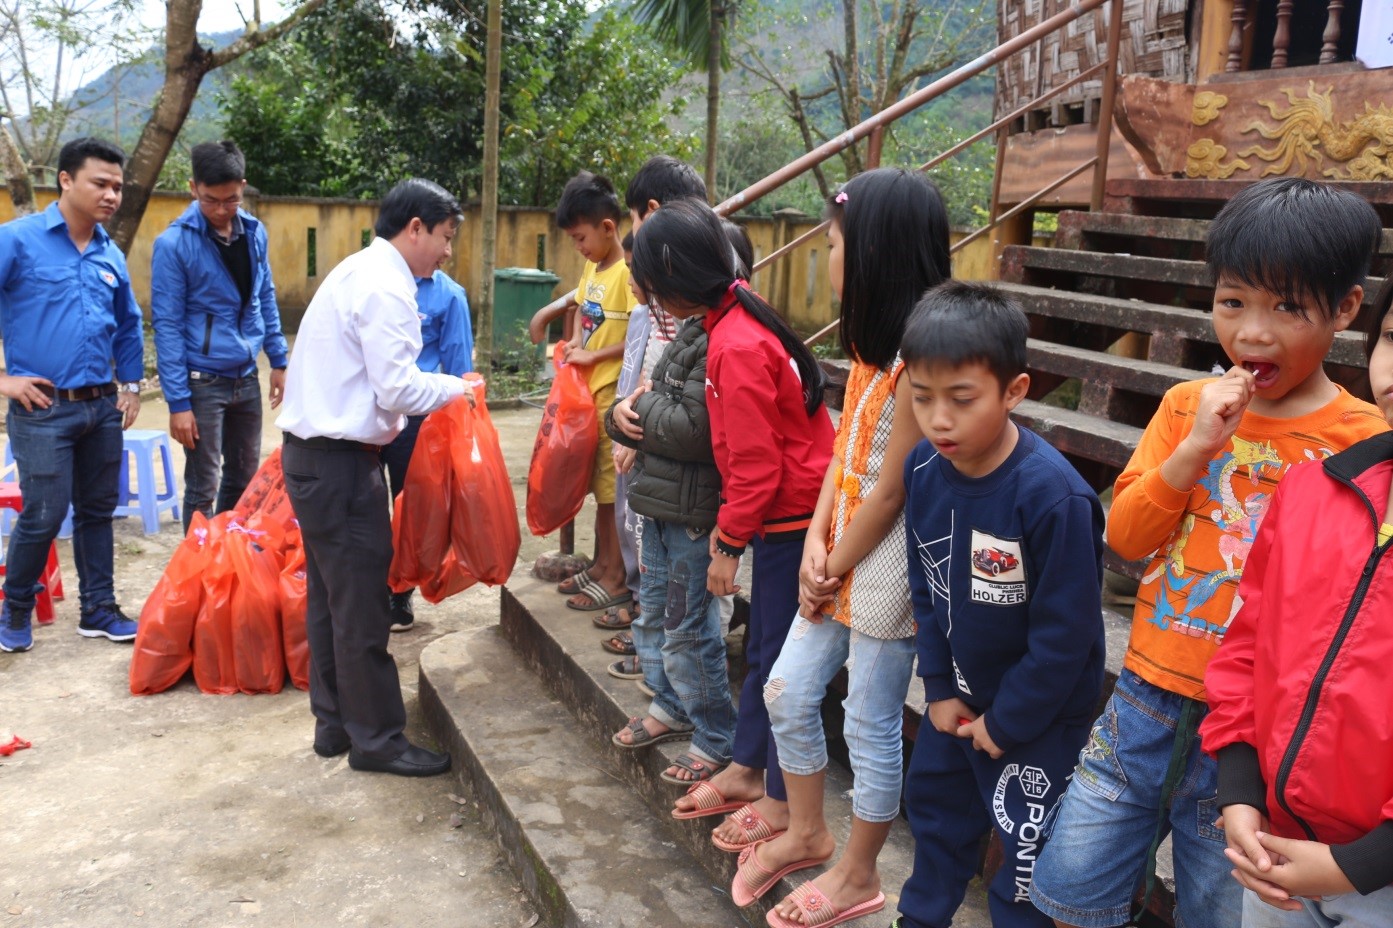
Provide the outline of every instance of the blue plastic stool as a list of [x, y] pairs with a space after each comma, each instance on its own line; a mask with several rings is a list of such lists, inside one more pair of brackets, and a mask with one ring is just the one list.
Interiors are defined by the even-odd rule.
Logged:
[[[18, 482], [19, 478], [14, 458], [11, 444], [6, 440], [3, 466], [0, 470], [0, 481], [13, 481]], [[8, 536], [11, 532], [17, 513], [9, 509], [2, 509], [0, 513], [0, 536]], [[73, 508], [70, 504], [60, 528], [58, 537], [62, 539], [70, 539], [73, 534]], [[3, 561], [3, 553], [0, 553], [0, 561]]]
[[[114, 514], [118, 517], [137, 515], [142, 517], [145, 534], [157, 534], [159, 530], [159, 512], [170, 510], [176, 523], [181, 523], [181, 508], [178, 487], [175, 479], [171, 449], [167, 435], [164, 431], [130, 429], [123, 433], [123, 451], [118, 489], [118, 502]], [[164, 472], [165, 493], [159, 493], [155, 480], [154, 457], [157, 452]], [[132, 492], [130, 486], [130, 459], [133, 454], [136, 461], [136, 492]]]

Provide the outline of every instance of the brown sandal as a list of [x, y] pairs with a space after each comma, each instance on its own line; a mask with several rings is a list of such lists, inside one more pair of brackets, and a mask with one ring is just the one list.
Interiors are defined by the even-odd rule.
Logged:
[[631, 633], [627, 631], [622, 631], [601, 642], [601, 646], [608, 652], [624, 656], [635, 655], [636, 651]]
[[595, 626], [604, 630], [617, 631], [629, 628], [635, 619], [633, 604], [625, 602], [615, 605], [608, 609], [600, 615], [592, 617], [592, 621]]

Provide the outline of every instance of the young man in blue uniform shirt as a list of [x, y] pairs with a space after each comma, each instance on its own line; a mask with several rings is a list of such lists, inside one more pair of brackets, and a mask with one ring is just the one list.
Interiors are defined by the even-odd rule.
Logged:
[[918, 670], [924, 682], [930, 724], [920, 727], [905, 784], [905, 804], [916, 845], [914, 869], [901, 894], [899, 924], [905, 928], [947, 927], [976, 868], [980, 837], [990, 827], [997, 829], [1005, 860], [988, 888], [992, 922], [999, 928], [1053, 925], [1029, 900], [1028, 889], [1046, 816], [1062, 792], [1087, 734], [1100, 693], [1104, 658], [1101, 598], [1103, 513], [1097, 497], [1060, 453], [1009, 417], [1030, 386], [1025, 363], [1028, 319], [1013, 301], [984, 285], [949, 282], [927, 293], [907, 325], [902, 348], [916, 418], [926, 437], [906, 460], [906, 518], [911, 594], [917, 626]]
[[[457, 377], [472, 370], [473, 335], [466, 290], [442, 270], [436, 269], [431, 277], [417, 279], [417, 313], [421, 323], [422, 348], [417, 360], [418, 369], [428, 373], [440, 372]], [[401, 493], [420, 427], [425, 416], [407, 416], [407, 424], [399, 436], [381, 450], [381, 459], [388, 472], [390, 494], [393, 501]], [[409, 631], [414, 625], [413, 590], [390, 594], [393, 632]]]
[[7, 428], [25, 504], [9, 540], [0, 621], [0, 651], [28, 651], [33, 645], [31, 618], [48, 552], [71, 503], [73, 510], [73, 545], [82, 614], [77, 630], [84, 636], [131, 642], [137, 627], [117, 606], [114, 593], [112, 516], [117, 502], [123, 431], [136, 420], [144, 361], [140, 310], [135, 301], [124, 257], [99, 223], [109, 220], [121, 202], [124, 152], [104, 139], [82, 138], [65, 143], [59, 154], [60, 200], [43, 211], [0, 226], [0, 314], [7, 374], [0, 377], [0, 394], [8, 398]]
[[264, 349], [271, 366], [269, 397], [273, 410], [281, 404], [289, 348], [282, 331], [269, 260], [267, 233], [262, 223], [240, 208], [245, 184], [245, 158], [233, 141], [196, 144], [191, 153], [193, 203], [155, 240], [152, 261], [151, 305], [161, 386], [170, 410], [170, 434], [187, 449], [184, 479], [183, 523], [186, 531], [195, 510], [209, 516], [233, 507], [260, 464], [262, 400], [256, 357]]

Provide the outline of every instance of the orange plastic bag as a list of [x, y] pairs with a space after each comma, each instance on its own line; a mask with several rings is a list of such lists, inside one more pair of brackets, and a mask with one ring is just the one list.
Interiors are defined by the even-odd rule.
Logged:
[[497, 432], [483, 397], [478, 395], [473, 409], [464, 398], [458, 399], [437, 413], [449, 416], [459, 430], [451, 444], [453, 476], [450, 506], [452, 547], [463, 568], [486, 584], [497, 585], [507, 582], [515, 565], [521, 542], [516, 510], [516, 501]]
[[283, 688], [286, 668], [281, 630], [280, 605], [280, 580], [281, 566], [273, 538], [250, 531], [234, 531], [230, 528], [223, 538], [235, 576], [230, 605], [230, 619], [233, 660], [237, 689], [244, 693], [277, 693]]
[[295, 530], [288, 539], [284, 564], [279, 577], [280, 609], [285, 661], [292, 684], [302, 690], [308, 690], [310, 658], [306, 627], [307, 591], [307, 580], [305, 550], [299, 532]]
[[449, 502], [452, 473], [449, 428], [445, 418], [433, 413], [421, 424], [403, 488], [394, 503], [392, 520], [393, 560], [389, 569], [389, 584], [395, 592], [426, 586], [443, 564], [451, 543]]
[[239, 499], [234, 509], [240, 521], [247, 522], [254, 515], [259, 515], [262, 523], [273, 523], [277, 528], [277, 535], [283, 537], [294, 524], [294, 512], [285, 486], [281, 460], [283, 450], [278, 447], [264, 461]]
[[218, 530], [218, 536], [211, 546], [211, 559], [203, 574], [204, 595], [194, 626], [192, 667], [196, 684], [203, 693], [226, 695], [238, 692], [232, 635], [232, 599], [236, 575], [227, 541], [227, 528], [233, 524], [234, 510], [216, 515], [210, 524]]
[[435, 571], [424, 578], [419, 587], [423, 597], [433, 605], [474, 585], [478, 580], [460, 562], [452, 548], [447, 552]]
[[203, 513], [194, 512], [187, 536], [175, 550], [161, 578], [142, 607], [129, 675], [130, 690], [134, 694], [153, 694], [169, 688], [179, 681], [192, 665], [194, 629], [204, 594], [202, 574], [211, 562], [213, 531]]
[[556, 373], [534, 446], [527, 482], [526, 516], [530, 531], [537, 536], [549, 534], [574, 518], [581, 508], [590, 485], [598, 439], [598, 421], [596, 408], [582, 368], [562, 362], [562, 344], [557, 344], [553, 358]]

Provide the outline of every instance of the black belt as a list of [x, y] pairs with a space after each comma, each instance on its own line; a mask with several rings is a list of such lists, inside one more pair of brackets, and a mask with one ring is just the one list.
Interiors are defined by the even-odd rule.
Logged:
[[67, 402], [85, 401], [113, 395], [118, 391], [115, 383], [109, 382], [103, 384], [67, 389], [56, 388], [43, 384], [33, 384], [36, 388], [47, 397]]
[[286, 444], [313, 450], [366, 452], [374, 454], [380, 453], [382, 446], [360, 442], [354, 440], [320, 437], [302, 438], [290, 432], [284, 432], [284, 440]]

